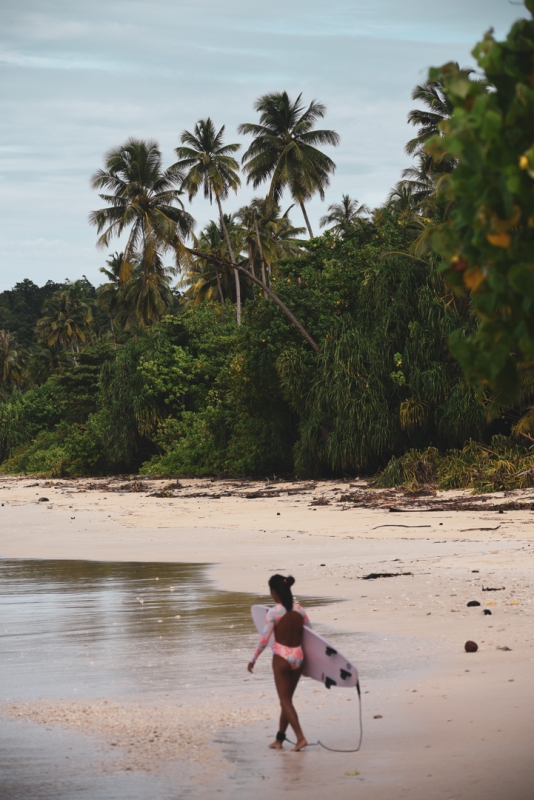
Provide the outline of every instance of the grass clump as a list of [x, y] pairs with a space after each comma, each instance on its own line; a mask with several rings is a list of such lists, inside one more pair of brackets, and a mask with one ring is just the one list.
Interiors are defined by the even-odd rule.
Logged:
[[430, 447], [425, 450], [411, 450], [399, 458], [392, 458], [374, 484], [378, 488], [401, 488], [412, 491], [428, 486], [441, 490], [462, 489], [472, 489], [474, 493], [485, 493], [534, 487], [534, 452], [516, 443], [510, 438], [502, 436], [494, 436], [489, 446], [471, 440], [461, 449], [450, 450], [441, 455], [436, 448]]

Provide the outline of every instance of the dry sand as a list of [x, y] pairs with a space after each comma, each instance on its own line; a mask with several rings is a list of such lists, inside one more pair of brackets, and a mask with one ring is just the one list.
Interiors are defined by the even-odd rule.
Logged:
[[[362, 673], [365, 744], [358, 755], [332, 754], [314, 749], [299, 755], [266, 751], [266, 715], [263, 707], [235, 721], [249, 724], [246, 736], [227, 730], [221, 746], [234, 774], [221, 780], [222, 796], [266, 798], [286, 793], [295, 798], [351, 797], [423, 800], [531, 800], [534, 796], [534, 629], [533, 625], [534, 491], [501, 493], [479, 499], [460, 493], [412, 498], [399, 492], [366, 492], [362, 483], [326, 482], [311, 484], [183, 480], [181, 488], [167, 488], [169, 481], [69, 481], [52, 481], [8, 478], [0, 480], [0, 556], [13, 557], [214, 563], [212, 575], [221, 589], [262, 593], [272, 571], [292, 572], [297, 579], [298, 594], [338, 598], [338, 602], [315, 610], [313, 618], [342, 630], [377, 633], [409, 668], [393, 682]], [[314, 735], [337, 722], [336, 745], [352, 744], [356, 735], [344, 692], [316, 694], [310, 681], [298, 691], [303, 720]], [[363, 581], [366, 574], [385, 572], [413, 574]], [[478, 653], [464, 653], [466, 640], [478, 642]], [[219, 730], [227, 722], [224, 708], [215, 720]], [[40, 710], [34, 706], [25, 717], [37, 720]], [[482, 606], [466, 607], [474, 599]], [[146, 726], [153, 723], [147, 710]]]

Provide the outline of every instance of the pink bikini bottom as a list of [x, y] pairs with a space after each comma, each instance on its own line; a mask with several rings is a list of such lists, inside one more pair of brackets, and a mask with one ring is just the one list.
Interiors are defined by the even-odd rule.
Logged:
[[285, 646], [277, 642], [275, 642], [273, 646], [273, 653], [285, 659], [293, 670], [300, 668], [303, 662], [304, 655], [303, 652], [302, 647], [291, 647]]

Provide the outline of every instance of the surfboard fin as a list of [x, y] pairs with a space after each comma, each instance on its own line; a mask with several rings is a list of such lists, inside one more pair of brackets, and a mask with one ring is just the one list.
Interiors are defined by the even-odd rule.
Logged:
[[337, 650], [329, 646], [327, 646], [325, 651], [327, 656], [331, 657], [329, 656], [337, 655]]
[[326, 677], [325, 680], [325, 685], [327, 689], [331, 689], [329, 688], [333, 685], [337, 685], [337, 682], [334, 680], [328, 677]]
[[340, 669], [340, 678], [341, 676], [342, 680], [346, 680], [348, 678], [352, 677], [352, 673], [346, 670], [342, 669]]

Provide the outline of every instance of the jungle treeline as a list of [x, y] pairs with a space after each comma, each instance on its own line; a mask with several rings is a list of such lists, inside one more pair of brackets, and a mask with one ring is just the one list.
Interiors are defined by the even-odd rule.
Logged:
[[[460, 252], [454, 242], [462, 208], [462, 157], [459, 146], [462, 96], [477, 95], [468, 111], [504, 101], [511, 90], [487, 64], [483, 77], [450, 63], [412, 91], [416, 106], [407, 119], [415, 129], [405, 149], [414, 159], [381, 207], [371, 210], [348, 195], [326, 205], [319, 236], [312, 228], [305, 205], [316, 194], [325, 199], [336, 164], [326, 151], [340, 142], [336, 131], [318, 127], [327, 112], [323, 104], [275, 91], [255, 101], [256, 120], [238, 127], [249, 143], [239, 162], [240, 142], [229, 142], [226, 132], [208, 117], [182, 132], [168, 167], [156, 141], [130, 139], [109, 151], [91, 179], [101, 206], [89, 215], [103, 253], [102, 284], [95, 288], [86, 278], [38, 287], [27, 279], [0, 294], [0, 470], [58, 477], [134, 472], [159, 475], [310, 476], [377, 475], [377, 485], [472, 487], [481, 491], [532, 485], [534, 476], [532, 398], [534, 371], [523, 336], [524, 353], [506, 351], [506, 366], [513, 362], [515, 391], [506, 391], [477, 365], [475, 350], [491, 312], [486, 297], [483, 314], [478, 306], [479, 291], [493, 292], [491, 252], [498, 251], [501, 272], [516, 235], [530, 245], [532, 235], [516, 209], [505, 227], [474, 233]], [[189, 203], [199, 191], [213, 203], [214, 219], [198, 233]], [[524, 19], [513, 28], [505, 47], [528, 40], [534, 54], [533, 23]], [[521, 180], [532, 180], [528, 152], [510, 155]], [[234, 201], [244, 180], [261, 192], [245, 207]], [[477, 240], [491, 251], [472, 279]], [[114, 239], [120, 237], [124, 249], [113, 253]], [[518, 192], [517, 185], [509, 181], [503, 191]], [[504, 319], [495, 312], [494, 331]]]

